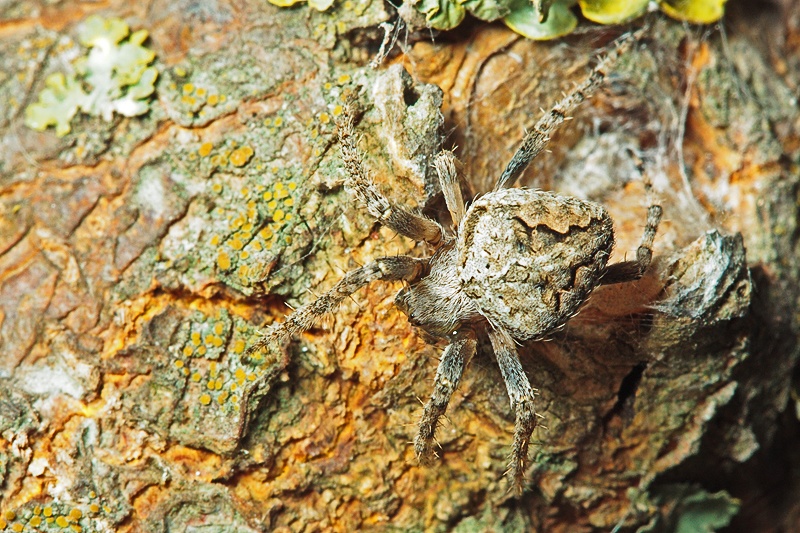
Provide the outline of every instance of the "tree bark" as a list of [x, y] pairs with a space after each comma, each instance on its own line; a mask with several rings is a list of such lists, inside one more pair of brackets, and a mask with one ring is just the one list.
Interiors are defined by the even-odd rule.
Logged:
[[[515, 418], [489, 346], [480, 346], [448, 408], [448, 419], [438, 432], [439, 458], [431, 468], [417, 465], [412, 444], [423, 403], [430, 395], [441, 346], [428, 345], [392, 303], [401, 283], [373, 283], [286, 347], [290, 363], [284, 368], [280, 354], [246, 355], [261, 328], [333, 286], [346, 271], [385, 255], [429, 256], [431, 250], [378, 226], [344, 191], [334, 124], [346, 99], [358, 92], [365, 112], [357, 127], [374, 181], [392, 200], [448, 222], [429, 160], [442, 147], [457, 147], [468, 197], [489, 191], [530, 125], [591, 68], [595, 52], [623, 30], [599, 26], [556, 42], [530, 42], [499, 26], [475, 24], [447, 34], [411, 36], [385, 66], [366, 68], [380, 41], [377, 24], [393, 15], [388, 3], [348, 2], [321, 13], [304, 6], [283, 10], [262, 2], [179, 2], [139, 4], [14, 4], [2, 21], [4, 70], [0, 186], [0, 525], [9, 529], [79, 525], [83, 531], [182, 531], [201, 524], [222, 531], [410, 530], [461, 531], [711, 531], [728, 525], [730, 531], [794, 530], [800, 527], [798, 347], [800, 156], [800, 9], [794, 2], [765, 6], [730, 5], [723, 29], [687, 27], [658, 14], [633, 23], [651, 25], [643, 40], [614, 67], [603, 90], [577, 110], [523, 177], [521, 183], [603, 203], [614, 219], [617, 245], [611, 263], [636, 253], [649, 201], [631, 153], [639, 155], [665, 215], [656, 237], [653, 268], [639, 282], [598, 288], [577, 317], [549, 340], [519, 347], [542, 416], [523, 495], [514, 497], [504, 476]], [[78, 115], [65, 138], [23, 126], [24, 107], [36, 100], [45, 76], [70, 61], [76, 25], [93, 13], [124, 18], [134, 30], [148, 29], [160, 77], [148, 115], [109, 121]]]

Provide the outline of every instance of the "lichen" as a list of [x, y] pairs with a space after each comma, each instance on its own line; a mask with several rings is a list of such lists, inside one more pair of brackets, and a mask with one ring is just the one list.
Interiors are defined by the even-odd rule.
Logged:
[[[645, 13], [649, 4], [649, 0], [553, 0], [549, 1], [535, 0], [407, 0], [424, 18], [430, 29], [449, 30], [458, 26], [468, 13], [481, 20], [488, 21], [502, 20], [512, 30], [532, 40], [549, 40], [564, 36], [572, 32], [579, 21], [571, 9], [577, 2], [584, 17], [600, 24], [617, 24], [637, 18]], [[727, 0], [658, 0], [659, 8], [671, 17], [697, 24], [709, 24], [718, 21], [724, 13], [724, 5]], [[330, 0], [309, 0], [309, 5], [319, 11], [326, 11], [334, 3]], [[305, 0], [267, 0], [272, 4], [281, 7], [293, 6]]]
[[89, 52], [73, 61], [71, 73], [58, 72], [48, 75], [37, 102], [28, 106], [25, 111], [25, 124], [32, 129], [43, 131], [53, 125], [58, 136], [63, 136], [71, 131], [71, 121], [79, 111], [91, 116], [98, 116], [107, 122], [112, 120], [114, 113], [131, 118], [148, 112], [158, 73], [155, 67], [149, 66], [155, 58], [155, 53], [141, 45], [148, 37], [147, 30], [140, 30], [131, 34], [128, 25], [119, 18], [104, 19], [93, 15], [83, 23], [78, 32], [78, 40]]

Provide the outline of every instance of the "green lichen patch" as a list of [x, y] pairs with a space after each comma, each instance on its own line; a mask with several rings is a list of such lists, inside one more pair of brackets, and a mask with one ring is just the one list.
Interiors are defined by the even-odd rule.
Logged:
[[171, 358], [166, 371], [172, 375], [177, 387], [183, 390], [182, 398], [176, 409], [177, 414], [170, 428], [171, 435], [184, 444], [203, 447], [221, 453], [229, 452], [236, 448], [245, 423], [243, 419], [242, 400], [249, 387], [271, 369], [271, 364], [262, 357], [246, 357], [246, 349], [257, 336], [257, 331], [246, 322], [223, 309], [210, 316], [199, 311], [194, 312], [181, 324], [176, 343], [169, 347]]
[[42, 131], [53, 125], [58, 136], [64, 136], [72, 130], [71, 122], [78, 112], [100, 117], [108, 123], [115, 113], [127, 117], [139, 116], [148, 112], [158, 72], [151, 64], [156, 54], [142, 45], [149, 35], [144, 29], [131, 33], [127, 24], [119, 18], [104, 19], [94, 15], [83, 22], [78, 31], [78, 40], [89, 52], [73, 60], [71, 72], [53, 72], [45, 78], [45, 86], [39, 94], [38, 101], [28, 106], [25, 111], [25, 124], [33, 129]]

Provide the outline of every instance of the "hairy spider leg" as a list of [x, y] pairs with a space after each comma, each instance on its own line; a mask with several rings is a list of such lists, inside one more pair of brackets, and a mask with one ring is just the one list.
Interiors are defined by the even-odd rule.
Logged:
[[436, 455], [434, 450], [435, 434], [440, 418], [444, 415], [452, 395], [458, 387], [465, 367], [476, 353], [477, 345], [477, 338], [475, 332], [470, 329], [462, 329], [453, 333], [450, 344], [444, 350], [436, 373], [433, 392], [429, 401], [425, 404], [422, 417], [419, 424], [419, 431], [414, 441], [414, 447], [418, 460], [423, 464], [430, 464]]
[[631, 261], [623, 261], [608, 266], [599, 283], [605, 285], [628, 282], [640, 279], [644, 274], [651, 262], [653, 253], [652, 249], [655, 237], [662, 215], [662, 207], [654, 203], [652, 199], [652, 183], [648, 174], [645, 170], [642, 161], [637, 157], [637, 167], [643, 180], [646, 193], [650, 200], [651, 204], [648, 209], [644, 232], [639, 246], [637, 250], [636, 259]]
[[458, 171], [459, 163], [453, 152], [448, 150], [443, 150], [434, 158], [433, 165], [438, 175], [440, 186], [442, 190], [446, 205], [450, 213], [454, 229], [458, 227], [465, 214], [465, 206], [459, 182]]
[[513, 186], [532, 160], [543, 150], [549, 141], [552, 134], [563, 121], [584, 101], [592, 96], [602, 84], [606, 77], [609, 70], [626, 50], [642, 36], [647, 28], [643, 28], [638, 30], [624, 34], [616, 40], [612, 49], [599, 59], [596, 65], [585, 80], [576, 86], [544, 115], [525, 136], [520, 147], [516, 152], [501, 175], [494, 189], [495, 191]]
[[[248, 355], [270, 346], [282, 347], [292, 335], [305, 331], [312, 327], [317, 318], [336, 309], [341, 302], [362, 287], [373, 281], [397, 281], [402, 280], [410, 283], [417, 280], [425, 269], [427, 259], [419, 259], [407, 256], [381, 257], [362, 267], [350, 271], [328, 291], [312, 302], [299, 308], [292, 313], [282, 323], [273, 323], [262, 337], [247, 350]], [[288, 362], [288, 356], [284, 355], [284, 367]]]
[[508, 472], [511, 477], [513, 485], [517, 493], [521, 493], [528, 460], [528, 452], [531, 435], [536, 426], [536, 414], [534, 408], [534, 392], [520, 362], [513, 338], [508, 332], [498, 327], [488, 329], [489, 336], [495, 356], [507, 389], [512, 409], [515, 413], [515, 430]]
[[354, 103], [350, 103], [345, 107], [345, 111], [337, 122], [341, 152], [346, 171], [345, 180], [345, 185], [367, 209], [369, 213], [381, 223], [396, 232], [417, 241], [422, 241], [436, 245], [442, 241], [444, 235], [442, 227], [435, 221], [413, 213], [399, 206], [393, 204], [381, 193], [373, 182], [363, 162], [363, 156], [357, 145], [357, 141], [354, 131]]

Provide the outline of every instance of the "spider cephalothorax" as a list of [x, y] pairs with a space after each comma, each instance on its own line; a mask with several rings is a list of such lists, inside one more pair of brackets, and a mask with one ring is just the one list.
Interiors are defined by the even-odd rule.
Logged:
[[431, 258], [385, 257], [350, 272], [329, 291], [291, 314], [284, 322], [273, 326], [250, 351], [269, 346], [280, 347], [288, 336], [311, 327], [317, 317], [334, 309], [343, 299], [373, 280], [403, 280], [407, 285], [394, 300], [412, 324], [433, 337], [448, 341], [437, 370], [432, 398], [426, 403], [414, 445], [419, 460], [429, 462], [434, 456], [435, 431], [468, 362], [476, 352], [479, 336], [488, 335], [517, 419], [509, 471], [517, 490], [522, 485], [531, 434], [535, 427], [534, 392], [519, 361], [515, 343], [544, 338], [561, 328], [578, 310], [597, 286], [639, 279], [650, 264], [653, 240], [661, 215], [661, 207], [651, 204], [636, 259], [607, 265], [614, 243], [612, 222], [602, 205], [538, 190], [510, 188], [528, 164], [545, 147], [549, 135], [568, 113], [600, 85], [608, 65], [634, 37], [629, 34], [596, 66], [589, 77], [546, 114], [526, 136], [493, 190], [465, 207], [459, 184], [455, 156], [446, 150], [436, 156], [434, 164], [454, 229], [448, 233], [436, 222], [390, 202], [371, 181], [356, 144], [353, 107], [349, 107], [338, 124], [339, 139], [346, 172], [345, 185], [378, 221], [404, 236], [428, 243], [436, 249]]

